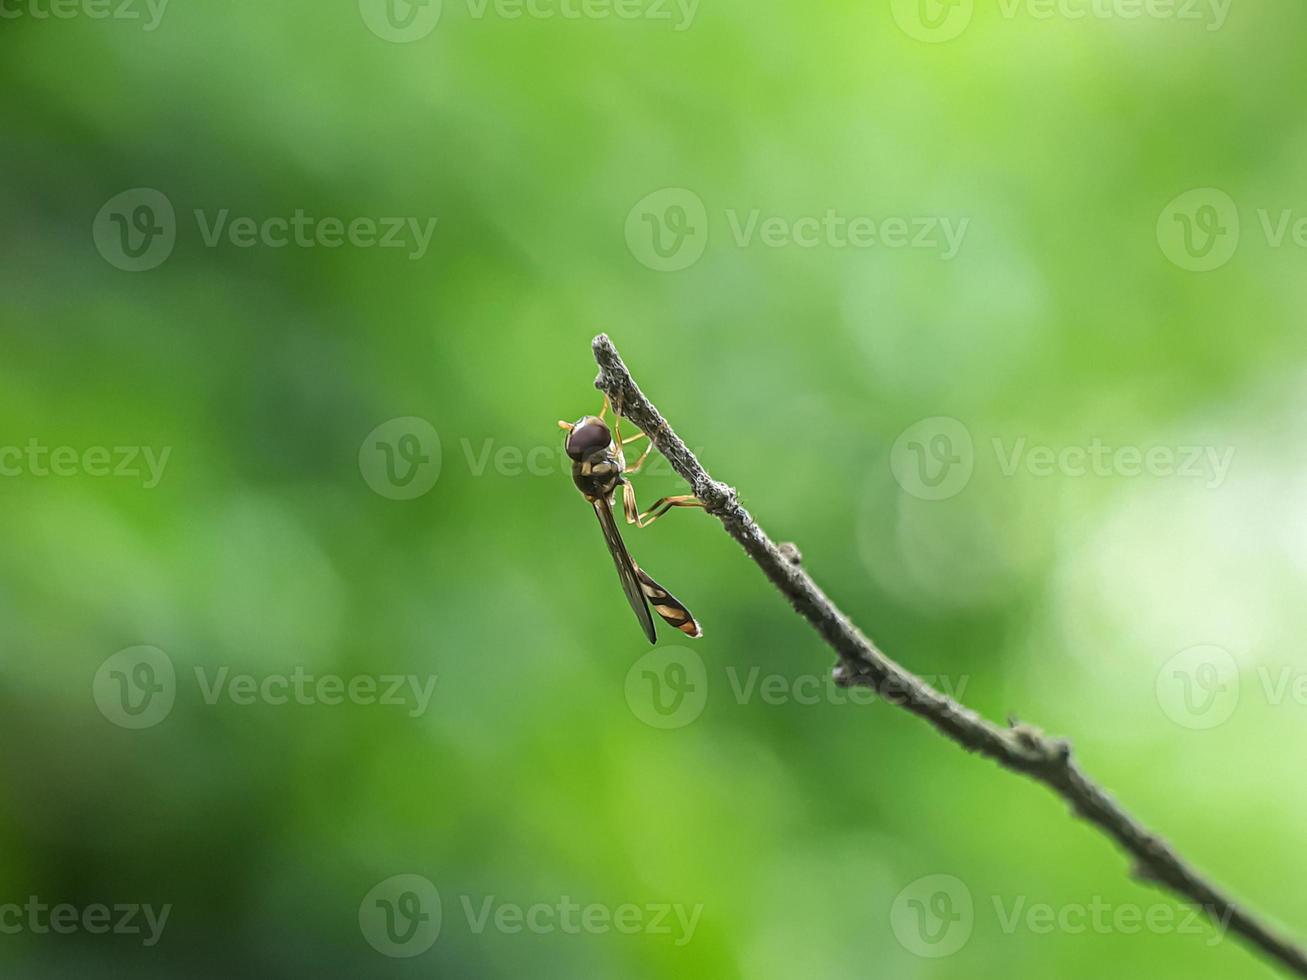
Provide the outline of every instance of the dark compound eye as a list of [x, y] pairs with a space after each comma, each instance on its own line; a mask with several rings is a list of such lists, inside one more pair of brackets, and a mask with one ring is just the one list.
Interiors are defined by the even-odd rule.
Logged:
[[608, 426], [599, 420], [593, 418], [576, 426], [569, 434], [566, 441], [566, 451], [569, 457], [575, 460], [581, 460], [588, 454], [608, 447], [611, 442], [611, 435]]

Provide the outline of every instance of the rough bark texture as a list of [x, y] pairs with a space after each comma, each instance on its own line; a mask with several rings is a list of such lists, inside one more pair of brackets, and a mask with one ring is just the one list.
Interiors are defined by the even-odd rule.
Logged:
[[734, 488], [713, 479], [636, 384], [608, 336], [601, 333], [591, 344], [600, 371], [595, 384], [624, 415], [642, 429], [697, 496], [793, 606], [840, 656], [834, 676], [838, 684], [874, 687], [885, 700], [916, 714], [967, 751], [986, 756], [1002, 766], [1038, 780], [1063, 798], [1076, 814], [1112, 838], [1133, 860], [1135, 877], [1164, 887], [1204, 907], [1208, 914], [1294, 974], [1307, 977], [1307, 952], [1242, 907], [1188, 864], [1164, 840], [1141, 825], [1076, 765], [1069, 742], [1024, 724], [997, 726], [940, 692], [884, 654], [826, 596], [797, 561], [798, 551], [793, 545], [777, 547], [739, 503]]

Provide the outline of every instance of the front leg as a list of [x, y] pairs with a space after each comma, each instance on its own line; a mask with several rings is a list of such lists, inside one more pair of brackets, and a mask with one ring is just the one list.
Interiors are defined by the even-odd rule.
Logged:
[[[654, 447], [651, 440], [636, 462], [628, 467], [624, 472], [629, 474], [639, 472], [643, 466]], [[622, 445], [626, 445], [645, 437], [644, 433], [639, 434], [628, 438], [622, 442]]]

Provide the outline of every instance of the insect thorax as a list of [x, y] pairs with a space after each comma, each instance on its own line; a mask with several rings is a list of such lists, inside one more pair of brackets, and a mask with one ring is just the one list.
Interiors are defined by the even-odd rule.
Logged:
[[584, 459], [573, 462], [572, 469], [573, 480], [578, 489], [589, 499], [606, 499], [612, 495], [621, 482], [622, 465], [609, 449], [590, 454]]

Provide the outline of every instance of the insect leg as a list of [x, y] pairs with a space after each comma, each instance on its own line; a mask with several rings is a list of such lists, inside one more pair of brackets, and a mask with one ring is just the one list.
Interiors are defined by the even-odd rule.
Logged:
[[660, 499], [648, 511], [637, 518], [637, 526], [641, 528], [646, 527], [669, 510], [676, 507], [704, 508], [705, 504], [700, 500], [692, 495], [679, 495]]
[[634, 487], [629, 482], [624, 482], [622, 486], [624, 515], [628, 524], [632, 524], [637, 523], [639, 514]]
[[[647, 438], [647, 434], [642, 431], [623, 440], [620, 431], [621, 412], [620, 405], [615, 408], [614, 427], [614, 442], [619, 448], [637, 441], [643, 438]], [[635, 473], [639, 471], [654, 448], [651, 440], [637, 461], [624, 469], [622, 473]]]
[[660, 498], [649, 510], [642, 514], [637, 511], [634, 488], [628, 483], [623, 483], [624, 512], [627, 522], [636, 524], [640, 528], [644, 528], [671, 509], [678, 507], [705, 507], [704, 503], [692, 495], [682, 495]]
[[[628, 467], [624, 472], [629, 474], [638, 472], [644, 464], [651, 451], [654, 447], [651, 441], [645, 448], [643, 452], [636, 462]], [[641, 432], [640, 436], [635, 436], [625, 441], [627, 444], [645, 435]]]

